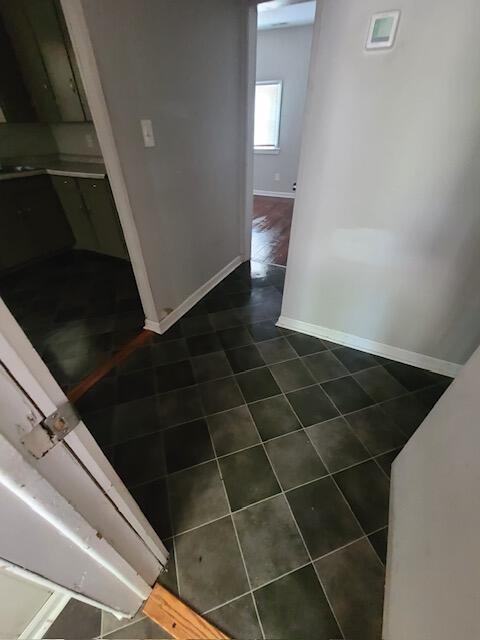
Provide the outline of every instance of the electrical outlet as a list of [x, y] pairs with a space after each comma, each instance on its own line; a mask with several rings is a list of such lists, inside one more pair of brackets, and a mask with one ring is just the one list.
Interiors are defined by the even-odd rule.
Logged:
[[275, 173], [274, 176], [274, 180], [278, 182], [279, 180], [280, 182], [280, 173]]

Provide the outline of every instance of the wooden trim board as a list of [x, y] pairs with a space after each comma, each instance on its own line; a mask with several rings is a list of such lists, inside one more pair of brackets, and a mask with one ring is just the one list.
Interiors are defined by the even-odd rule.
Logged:
[[107, 361], [96, 369], [84, 379], [70, 390], [67, 394], [68, 399], [72, 402], [76, 402], [115, 367], [124, 361], [134, 352], [152, 338], [153, 332], [146, 329], [142, 329], [139, 334], [126, 344]]
[[210, 640], [223, 639], [228, 640], [228, 637], [194, 611], [174, 595], [162, 586], [156, 583], [143, 609], [143, 613], [168, 632], [171, 636], [177, 640]]

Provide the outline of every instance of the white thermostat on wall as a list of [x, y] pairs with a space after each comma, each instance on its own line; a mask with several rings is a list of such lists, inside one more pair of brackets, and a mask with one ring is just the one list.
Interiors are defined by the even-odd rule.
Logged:
[[400, 15], [400, 11], [390, 11], [372, 15], [366, 46], [367, 49], [379, 49], [392, 47], [394, 40]]

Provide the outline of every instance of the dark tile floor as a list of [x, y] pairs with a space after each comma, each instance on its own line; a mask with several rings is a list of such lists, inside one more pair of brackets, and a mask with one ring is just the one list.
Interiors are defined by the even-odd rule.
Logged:
[[80, 381], [132, 337], [142, 329], [144, 317], [130, 262], [85, 251], [70, 251], [8, 274], [0, 279], [0, 294], [3, 299], [61, 386], [66, 390]]
[[[275, 327], [281, 304], [284, 269], [253, 262], [242, 265], [163, 336], [157, 336], [87, 394], [78, 404], [87, 424], [159, 534], [172, 551], [168, 583], [184, 599], [234, 638], [380, 639], [388, 512], [389, 472], [392, 461], [450, 382], [441, 376]], [[134, 626], [115, 631], [109, 626], [110, 637], [136, 637]], [[138, 628], [149, 623], [136, 620]]]

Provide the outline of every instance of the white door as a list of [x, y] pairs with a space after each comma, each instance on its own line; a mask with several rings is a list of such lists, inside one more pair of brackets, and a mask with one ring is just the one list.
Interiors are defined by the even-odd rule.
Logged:
[[0, 502], [2, 516], [0, 520], [0, 565], [16, 573], [26, 571], [40, 583], [64, 591], [100, 607], [121, 615], [132, 616], [150, 594], [151, 588], [166, 562], [168, 554], [158, 537], [82, 422], [63, 438], [51, 435], [62, 421], [44, 419], [55, 414], [73, 426], [76, 418], [70, 416], [66, 397], [4, 304], [0, 301]]
[[387, 640], [471, 640], [480, 638], [480, 565], [479, 552], [480, 528], [480, 347], [470, 359], [407, 444], [392, 466], [388, 549], [383, 638]]

